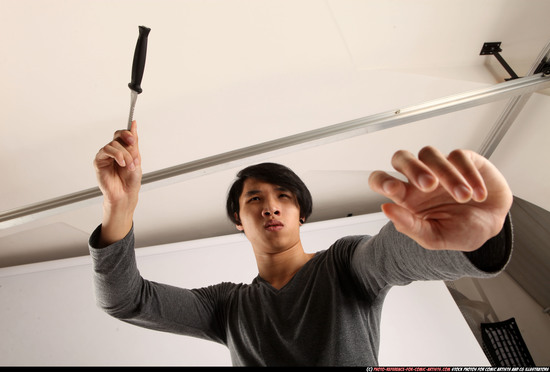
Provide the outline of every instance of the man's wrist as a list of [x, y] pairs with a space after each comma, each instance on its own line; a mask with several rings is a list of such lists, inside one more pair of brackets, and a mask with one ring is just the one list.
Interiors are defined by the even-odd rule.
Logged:
[[103, 210], [103, 218], [101, 232], [99, 240], [99, 247], [105, 247], [124, 238], [132, 228], [133, 224], [133, 216], [136, 204], [119, 203], [115, 205], [108, 203], [104, 203]]
[[513, 239], [513, 235], [510, 215], [508, 214], [501, 230], [498, 234], [487, 241], [483, 246], [476, 250], [471, 252], [463, 252], [470, 261], [479, 269], [488, 272], [497, 272], [503, 270], [509, 261], [511, 255]]

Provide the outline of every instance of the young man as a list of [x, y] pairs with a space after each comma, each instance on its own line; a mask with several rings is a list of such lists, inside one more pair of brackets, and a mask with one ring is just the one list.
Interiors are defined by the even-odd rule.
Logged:
[[129, 131], [117, 131], [114, 140], [98, 151], [94, 163], [100, 187], [104, 195], [104, 214], [102, 224], [90, 236], [90, 251], [94, 261], [95, 281], [98, 305], [108, 313], [129, 323], [153, 329], [197, 337], [221, 343], [229, 347], [233, 365], [331, 365], [373, 366], [377, 364], [381, 309], [386, 294], [393, 285], [406, 285], [415, 280], [453, 280], [465, 276], [487, 277], [495, 275], [504, 268], [511, 254], [511, 227], [507, 215], [512, 202], [512, 194], [504, 178], [489, 161], [471, 151], [455, 151], [446, 157], [433, 147], [422, 148], [418, 157], [404, 151], [397, 152], [392, 159], [393, 166], [409, 180], [404, 182], [379, 171], [373, 173], [369, 180], [370, 187], [391, 199], [393, 203], [383, 204], [382, 209], [391, 221], [375, 236], [358, 236], [342, 238], [326, 249], [311, 255], [305, 252], [300, 241], [300, 227], [311, 214], [311, 196], [302, 181], [289, 169], [280, 165], [268, 163], [249, 167], [240, 172], [228, 195], [227, 212], [229, 217], [251, 242], [259, 273], [251, 284], [223, 283], [205, 288], [187, 289], [151, 282], [140, 277], [135, 261], [132, 219], [140, 187], [141, 173], [136, 122]]

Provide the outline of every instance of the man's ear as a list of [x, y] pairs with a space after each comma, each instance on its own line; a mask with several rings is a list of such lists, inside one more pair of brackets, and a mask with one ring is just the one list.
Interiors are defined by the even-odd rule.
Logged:
[[244, 231], [244, 229], [240, 221], [240, 219], [238, 215], [239, 214], [235, 212], [234, 215], [235, 220], [237, 221], [236, 226], [237, 230], [242, 231]]

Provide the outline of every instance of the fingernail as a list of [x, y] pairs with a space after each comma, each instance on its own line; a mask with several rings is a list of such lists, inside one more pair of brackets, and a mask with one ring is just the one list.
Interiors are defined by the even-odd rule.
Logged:
[[467, 187], [463, 185], [458, 185], [460, 186], [455, 187], [453, 191], [455, 195], [455, 197], [459, 200], [467, 200], [470, 198], [471, 194], [471, 190], [467, 188]]
[[128, 168], [130, 171], [134, 171], [135, 169], [135, 167], [134, 162], [130, 162], [132, 163], [129, 163]]
[[388, 194], [392, 194], [396, 184], [395, 181], [391, 180], [387, 180], [382, 184], [382, 188], [385, 193]]
[[434, 179], [431, 175], [425, 174], [424, 174], [420, 176], [419, 175], [418, 182], [422, 189], [430, 189], [433, 184], [435, 180]]
[[482, 188], [475, 188], [473, 192], [474, 193], [474, 197], [476, 201], [482, 201], [486, 198], [486, 194], [484, 189]]

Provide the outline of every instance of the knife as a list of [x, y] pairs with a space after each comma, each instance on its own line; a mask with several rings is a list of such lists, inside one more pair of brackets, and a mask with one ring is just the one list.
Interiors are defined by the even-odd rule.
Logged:
[[138, 94], [142, 93], [141, 83], [145, 65], [147, 46], [147, 41], [150, 30], [151, 29], [144, 26], [139, 26], [139, 34], [135, 49], [132, 68], [131, 81], [128, 85], [131, 91], [131, 95], [130, 110], [127, 128], [130, 130], [133, 119], [134, 110]]

